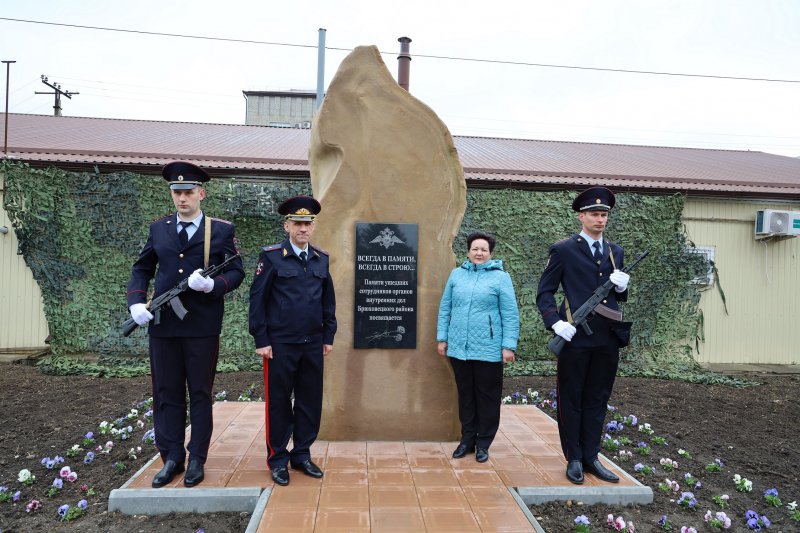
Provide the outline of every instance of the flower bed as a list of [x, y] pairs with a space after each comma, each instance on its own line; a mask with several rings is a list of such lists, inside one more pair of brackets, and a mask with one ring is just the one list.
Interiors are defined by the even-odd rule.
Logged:
[[[615, 451], [603, 451], [630, 473], [654, 489], [653, 505], [626, 507], [556, 503], [532, 507], [532, 511], [548, 533], [574, 530], [578, 525], [589, 527], [588, 531], [613, 531], [622, 523], [641, 532], [662, 530], [661, 519], [676, 532], [693, 527], [697, 532], [724, 530], [725, 516], [732, 522], [729, 531], [750, 531], [748, 524], [770, 531], [800, 531], [800, 510], [786, 507], [800, 498], [795, 467], [800, 459], [793, 423], [800, 406], [800, 376], [757, 376], [763, 386], [742, 389], [637, 378], [618, 378], [611, 401], [621, 419], [610, 413], [607, 423], [616, 422], [614, 437], [623, 444]], [[145, 531], [152, 533], [182, 531], [244, 531], [250, 516], [237, 513], [185, 514], [150, 517], [134, 517], [107, 512], [108, 495], [156, 453], [147, 441], [146, 409], [136, 407], [150, 396], [150, 378], [103, 379], [81, 376], [49, 376], [22, 365], [3, 365], [0, 374], [0, 412], [4, 413], [0, 433], [0, 485], [7, 488], [0, 493], [0, 530], [6, 533], [13, 531]], [[228, 400], [256, 400], [263, 395], [260, 372], [218, 374], [215, 391], [227, 391]], [[533, 403], [527, 388], [540, 391], [535, 402], [553, 402], [548, 393], [555, 385], [555, 377], [506, 377], [504, 396], [525, 391], [527, 403]], [[138, 413], [125, 424], [114, 424], [118, 434], [102, 435], [101, 422], [129, 416], [132, 408]], [[677, 504], [682, 492], [691, 492], [696, 501], [695, 511]], [[738, 492], [734, 475], [751, 482], [751, 491]], [[29, 486], [18, 478], [23, 468], [36, 478]], [[643, 456], [635, 451], [640, 441], [647, 443], [652, 453]], [[78, 477], [72, 482], [60, 475], [65, 465]], [[66, 504], [73, 515], [67, 523], [58, 512]], [[677, 485], [677, 490], [658, 489], [668, 479]], [[57, 478], [62, 482], [54, 496], [47, 496]], [[639, 425], [650, 424], [652, 435], [637, 431]], [[676, 463], [670, 471], [659, 462], [663, 458]], [[654, 470], [650, 473], [636, 471], [637, 463]], [[107, 454], [96, 448], [114, 442]], [[589, 524], [574, 522], [582, 514]], [[654, 442], [652, 436], [665, 439], [661, 444]], [[145, 421], [145, 427], [137, 427], [136, 420]], [[688, 487], [686, 473], [695, 481]], [[85, 442], [91, 430], [93, 443]], [[608, 515], [613, 515], [613, 524], [608, 526]]]
[[[100, 379], [83, 376], [48, 376], [24, 365], [3, 365], [0, 369], [0, 412], [4, 413], [0, 433], [0, 532], [12, 532], [73, 530], [82, 531], [148, 531], [244, 531], [250, 517], [239, 513], [217, 513], [205, 515], [171, 515], [167, 517], [133, 517], [107, 512], [108, 496], [157, 453], [154, 443], [149, 397], [151, 384], [149, 376], [121, 379]], [[216, 391], [229, 390], [234, 399], [240, 394], [256, 401], [262, 391], [250, 385], [261, 380], [259, 372], [218, 374]]]
[[[546, 531], [709, 531], [800, 531], [800, 512], [796, 503], [800, 498], [800, 489], [795, 468], [800, 456], [794, 433], [798, 427], [788, 422], [797, 418], [800, 406], [800, 376], [756, 376], [761, 386], [738, 389], [721, 386], [626, 378], [618, 378], [607, 415], [602, 453], [654, 491], [653, 505], [628, 507], [603, 505], [583, 506], [580, 502], [554, 503], [531, 507], [532, 511]], [[535, 403], [555, 417], [550, 391], [555, 385], [554, 378], [521, 377], [506, 379], [504, 390], [513, 403], [521, 403], [523, 393], [528, 403]]]

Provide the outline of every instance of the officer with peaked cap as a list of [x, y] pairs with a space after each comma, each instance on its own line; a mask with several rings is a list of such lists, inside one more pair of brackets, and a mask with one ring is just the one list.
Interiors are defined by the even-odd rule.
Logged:
[[[153, 414], [156, 443], [164, 465], [153, 479], [152, 487], [164, 487], [185, 469], [186, 394], [188, 389], [190, 408], [191, 436], [188, 445], [189, 459], [183, 483], [190, 488], [204, 479], [204, 468], [213, 427], [212, 412], [212, 391], [219, 349], [219, 339], [224, 310], [224, 296], [242, 283], [244, 276], [241, 260], [233, 261], [222, 274], [210, 279], [199, 274], [205, 265], [206, 234], [211, 238], [208, 248], [208, 266], [221, 264], [225, 259], [238, 253], [234, 226], [226, 220], [207, 218], [199, 207], [207, 192], [202, 186], [211, 179], [204, 170], [188, 162], [171, 162], [163, 168], [162, 175], [169, 184], [171, 196], [177, 211], [150, 224], [147, 241], [132, 269], [131, 277], [127, 286], [127, 302], [133, 319], [141, 326], [149, 323], [150, 362], [153, 387]], [[182, 320], [170, 309], [161, 311], [157, 322], [147, 308], [148, 285], [155, 277], [153, 297], [157, 297], [188, 277], [189, 290], [179, 297], [188, 312]]]
[[[619, 310], [618, 302], [627, 301], [629, 276], [620, 270], [624, 264], [624, 249], [603, 237], [609, 213], [615, 204], [614, 194], [605, 187], [592, 187], [580, 193], [573, 202], [572, 209], [577, 212], [582, 228], [580, 232], [550, 246], [548, 262], [538, 284], [537, 304], [546, 327], [567, 341], [557, 361], [557, 404], [559, 433], [563, 452], [568, 463], [566, 474], [570, 481], [577, 484], [584, 483], [584, 470], [605, 481], [618, 482], [618, 477], [604, 467], [598, 458], [604, 418], [615, 378], [619, 357], [619, 348], [627, 345], [628, 337], [626, 327], [597, 314], [589, 322], [593, 335], [572, 326], [571, 310], [577, 310], [608, 278], [615, 286], [603, 304], [611, 309]], [[555, 293], [562, 286], [565, 298], [560, 307], [556, 304]]]
[[[335, 297], [327, 252], [309, 243], [315, 226], [315, 219], [321, 208], [318, 201], [308, 196], [298, 196], [285, 200], [277, 210], [285, 217], [284, 226], [288, 238], [282, 243], [264, 247], [260, 255], [250, 293], [249, 330], [255, 341], [256, 353], [263, 358], [265, 393], [267, 398], [266, 419], [267, 461], [274, 482], [281, 486], [289, 483], [289, 466], [315, 478], [322, 478], [323, 472], [311, 459], [310, 448], [317, 437], [321, 421], [323, 382], [323, 360], [332, 349], [337, 326], [335, 314]], [[290, 437], [293, 442], [293, 450], [286, 450]]]

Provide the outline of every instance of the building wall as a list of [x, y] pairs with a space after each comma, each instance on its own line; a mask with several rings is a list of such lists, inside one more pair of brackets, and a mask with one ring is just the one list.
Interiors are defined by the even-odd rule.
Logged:
[[314, 103], [316, 98], [312, 97], [288, 96], [259, 96], [251, 95], [247, 97], [246, 112], [246, 125], [254, 125], [309, 128], [314, 114]]
[[40, 348], [47, 346], [44, 341], [48, 334], [48, 325], [43, 312], [42, 298], [40, 290], [22, 256], [17, 254], [17, 239], [3, 206], [4, 186], [4, 176], [0, 172], [0, 227], [6, 226], [9, 230], [7, 234], [0, 234], [0, 351], [10, 351]]
[[[700, 304], [704, 317], [704, 340], [695, 356], [698, 362], [800, 364], [800, 330], [797, 326], [797, 307], [800, 300], [800, 237], [766, 242], [754, 240], [754, 220], [757, 209], [780, 209], [800, 211], [800, 203], [780, 203], [754, 200], [708, 199], [687, 198], [683, 218], [689, 238], [699, 247], [712, 247], [728, 309], [726, 315], [716, 281], [703, 292]], [[17, 240], [3, 207], [3, 175], [0, 173], [0, 225], [10, 228], [8, 234], [0, 234], [0, 351], [44, 347], [49, 327], [43, 312], [41, 292], [22, 256], [17, 255]]]
[[[702, 294], [700, 305], [704, 316], [705, 342], [700, 344], [700, 353], [694, 355], [699, 362], [723, 363], [800, 364], [800, 330], [797, 320], [800, 297], [800, 269], [797, 264], [800, 253], [800, 236], [767, 242], [755, 240], [754, 235], [754, 222], [757, 209], [776, 209], [800, 211], [800, 203], [783, 203], [753, 200], [738, 200], [694, 199], [690, 198], [686, 201], [683, 217], [689, 237], [695, 245], [713, 247], [720, 278]], [[717, 285], [720, 281], [725, 295], [728, 313], [726, 314]]]

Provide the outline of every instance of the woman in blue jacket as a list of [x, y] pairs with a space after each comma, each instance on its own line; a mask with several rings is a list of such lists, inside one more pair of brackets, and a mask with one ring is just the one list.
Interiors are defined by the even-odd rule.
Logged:
[[457, 459], [475, 451], [477, 462], [486, 462], [489, 457], [488, 450], [499, 427], [503, 374], [503, 363], [514, 362], [519, 332], [519, 316], [514, 289], [509, 274], [503, 270], [502, 261], [490, 259], [497, 240], [483, 232], [474, 232], [467, 237], [468, 260], [451, 272], [440, 301], [437, 329], [438, 353], [448, 357], [454, 372], [458, 393], [459, 417], [462, 428], [461, 441], [451, 456]]

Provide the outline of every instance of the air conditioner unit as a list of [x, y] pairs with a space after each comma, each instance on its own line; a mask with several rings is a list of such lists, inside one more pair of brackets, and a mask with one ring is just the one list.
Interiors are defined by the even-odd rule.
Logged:
[[782, 236], [793, 235], [790, 231], [792, 227], [792, 213], [788, 211], [764, 209], [766, 210], [758, 210], [756, 214], [755, 229], [755, 233], [756, 237], [777, 236]]

